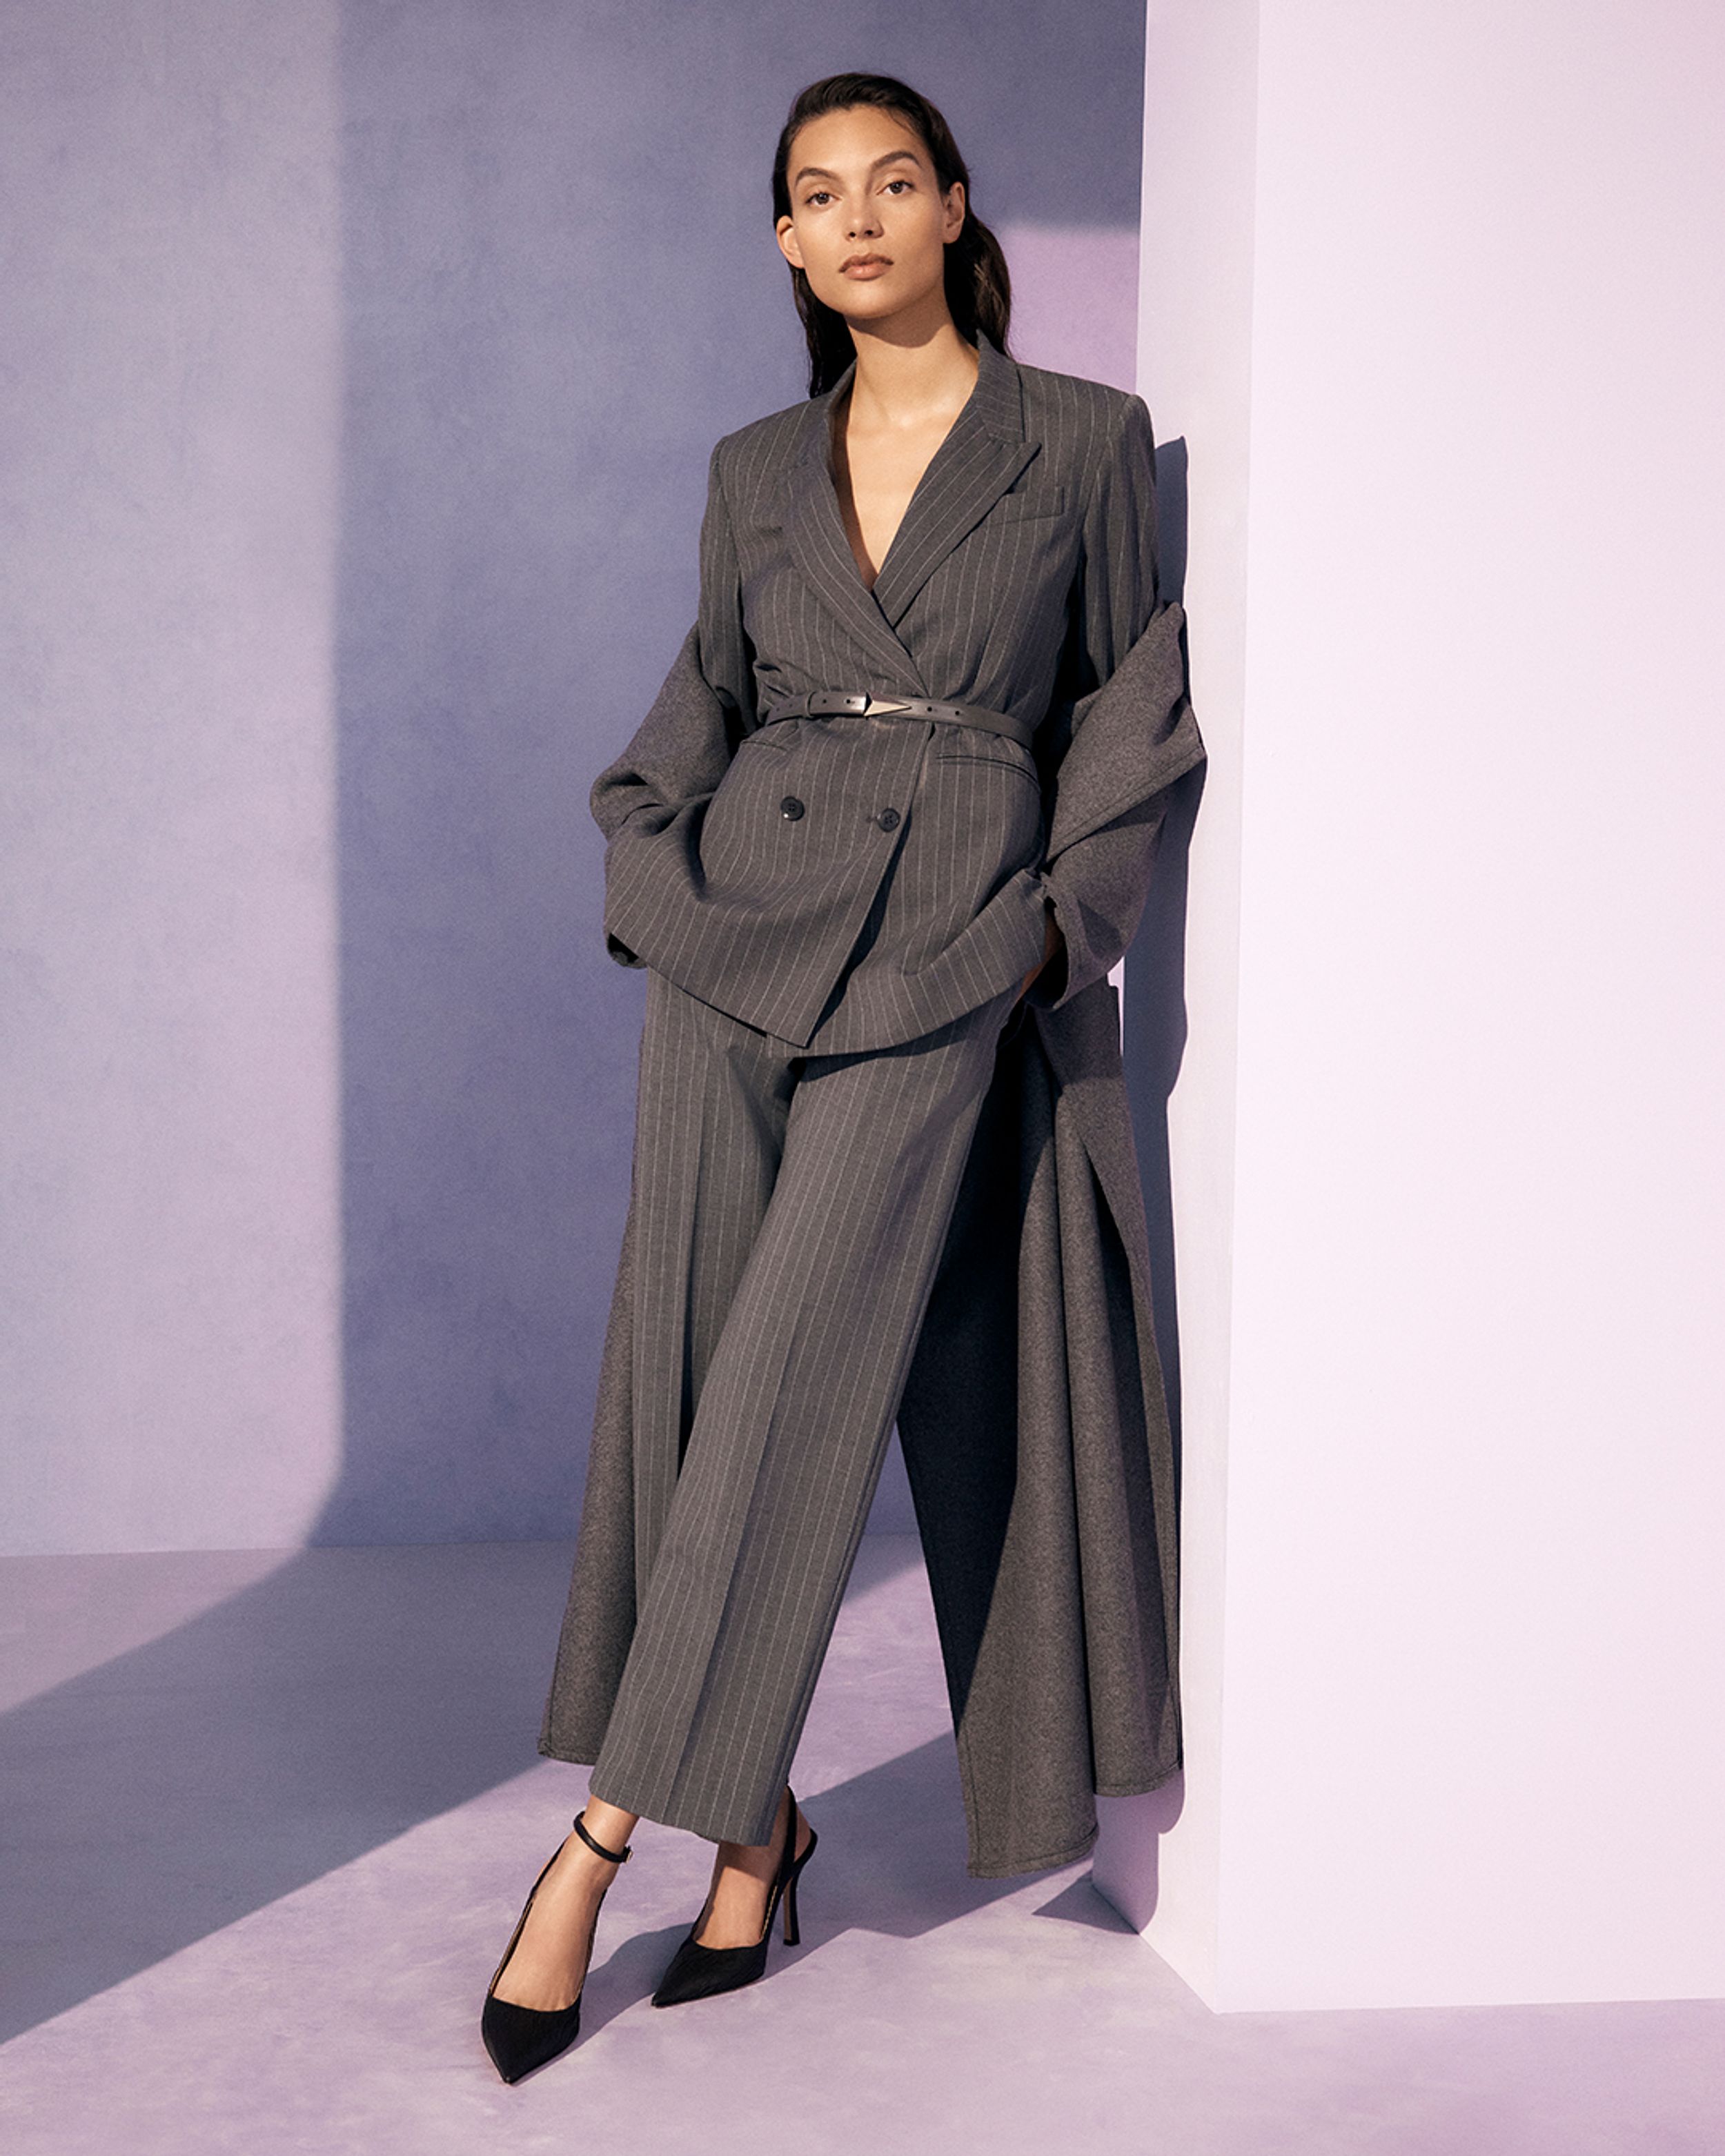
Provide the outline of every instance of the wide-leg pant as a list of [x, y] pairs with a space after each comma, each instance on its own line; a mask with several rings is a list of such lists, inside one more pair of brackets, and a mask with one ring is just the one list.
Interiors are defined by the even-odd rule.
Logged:
[[635, 1138], [634, 1397], [639, 1428], [675, 1430], [675, 1441], [637, 1447], [634, 1498], [644, 1574], [632, 1641], [591, 1779], [594, 1794], [630, 1811], [717, 1840], [766, 1843], [873, 1496], [1002, 1033], [1014, 1017], [1014, 990], [916, 1041], [878, 1051], [819, 1056], [728, 1018], [649, 972]]

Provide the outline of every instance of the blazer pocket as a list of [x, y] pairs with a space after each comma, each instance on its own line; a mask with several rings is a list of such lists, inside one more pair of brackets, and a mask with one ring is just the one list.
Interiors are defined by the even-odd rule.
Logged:
[[947, 752], [936, 753], [932, 760], [944, 765], [1008, 770], [1027, 782], [1040, 793], [1042, 779], [1035, 769], [1004, 755]]
[[991, 520], [1020, 521], [1065, 514], [1065, 491], [1062, 485], [1050, 484], [1005, 493], [999, 498], [989, 513]]

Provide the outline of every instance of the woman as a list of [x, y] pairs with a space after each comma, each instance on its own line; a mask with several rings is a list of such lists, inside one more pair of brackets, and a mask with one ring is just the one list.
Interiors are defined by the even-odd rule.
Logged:
[[1172, 1460], [1148, 1317], [1147, 1262], [1107, 973], [1137, 925], [1168, 785], [1203, 756], [1183, 690], [1178, 612], [1156, 594], [1153, 437], [1140, 399], [1008, 358], [1009, 278], [942, 116], [892, 79], [847, 74], [813, 85], [794, 101], [773, 167], [775, 222], [812, 354], [809, 400], [722, 439], [711, 459], [699, 618], [646, 721], [593, 792], [608, 844], [605, 927], [613, 956], [649, 970], [630, 1211], [608, 1336], [575, 1572], [540, 1748], [594, 1767], [586, 1808], [531, 1894], [485, 2003], [485, 2041], [503, 2077], [516, 2081], [572, 2043], [600, 1901], [643, 1815], [718, 1843], [709, 1897], [655, 1995], [668, 2005], [756, 1979], [780, 1901], [793, 1943], [797, 1880], [817, 1845], [787, 1775], [896, 1416], [911, 1473], [952, 1692], [976, 1871], [1042, 1869], [1081, 1855], [1095, 1833], [1093, 1794], [1154, 1787], [1176, 1768]]

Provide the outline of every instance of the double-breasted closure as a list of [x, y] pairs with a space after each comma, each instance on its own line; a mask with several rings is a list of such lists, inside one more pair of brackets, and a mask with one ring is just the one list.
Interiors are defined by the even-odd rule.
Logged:
[[[700, 613], [644, 721], [593, 788], [592, 809], [606, 836], [607, 946], [623, 963], [648, 964], [728, 1014], [820, 1053], [881, 1048], [914, 1038], [988, 1000], [1040, 961], [1048, 900], [1065, 938], [1065, 965], [1034, 991], [1039, 1004], [1058, 1008], [1105, 973], [1131, 939], [1153, 852], [1163, 789], [1204, 754], [1183, 690], [1179, 611], [1157, 593], [1153, 434], [1142, 400], [1100, 383], [1019, 365], [982, 336], [973, 392], [927, 469], [870, 591], [849, 547], [830, 465], [831, 414], [850, 382], [725, 437], [713, 452], [701, 539]], [[831, 687], [975, 704], [1018, 716], [1035, 729], [1034, 747], [969, 727], [884, 715], [765, 721], [802, 692]]]
[[[593, 809], [608, 838], [605, 927], [614, 956], [654, 968], [735, 1017], [824, 1052], [895, 1045], [980, 1004], [1036, 963], [1051, 899], [1066, 945], [1004, 1034], [898, 1415], [946, 1661], [974, 1875], [1004, 1876], [1074, 1861], [1095, 1839], [1095, 1795], [1140, 1793], [1165, 1782], [1180, 1764], [1176, 1468], [1153, 1320], [1148, 1244], [1109, 968], [1128, 944], [1144, 905], [1168, 788], [1204, 754], [1186, 696], [1180, 611], [1156, 592], [1153, 439], [1143, 403], [1104, 386], [1017, 365], [983, 340], [974, 394], [927, 472], [870, 595], [851, 557], [826, 459], [832, 392], [726, 438], [713, 456], [699, 618], [643, 726], [593, 788]], [[635, 1277], [642, 1223], [632, 1202], [602, 1367], [568, 1620], [583, 1642], [541, 1747], [563, 1758], [595, 1758], [634, 1634], [651, 1441], [635, 1414]], [[777, 699], [826, 685], [970, 701], [1039, 719], [1034, 756], [988, 735], [894, 718], [788, 721], [756, 732]]]

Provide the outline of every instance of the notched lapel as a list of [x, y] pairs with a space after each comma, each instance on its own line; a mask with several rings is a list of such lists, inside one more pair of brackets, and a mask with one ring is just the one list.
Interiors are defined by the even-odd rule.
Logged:
[[956, 444], [957, 424], [925, 474], [876, 580], [873, 595], [886, 620], [896, 630], [916, 597], [940, 564], [977, 526], [1036, 454], [1040, 444], [1032, 441], [1001, 441], [969, 428], [967, 440]]
[[983, 334], [978, 340], [978, 370], [973, 393], [922, 475], [876, 580], [873, 594], [884, 617], [895, 630], [931, 575], [979, 522], [1037, 454], [1041, 444], [1024, 436], [1020, 383], [1016, 366]]

